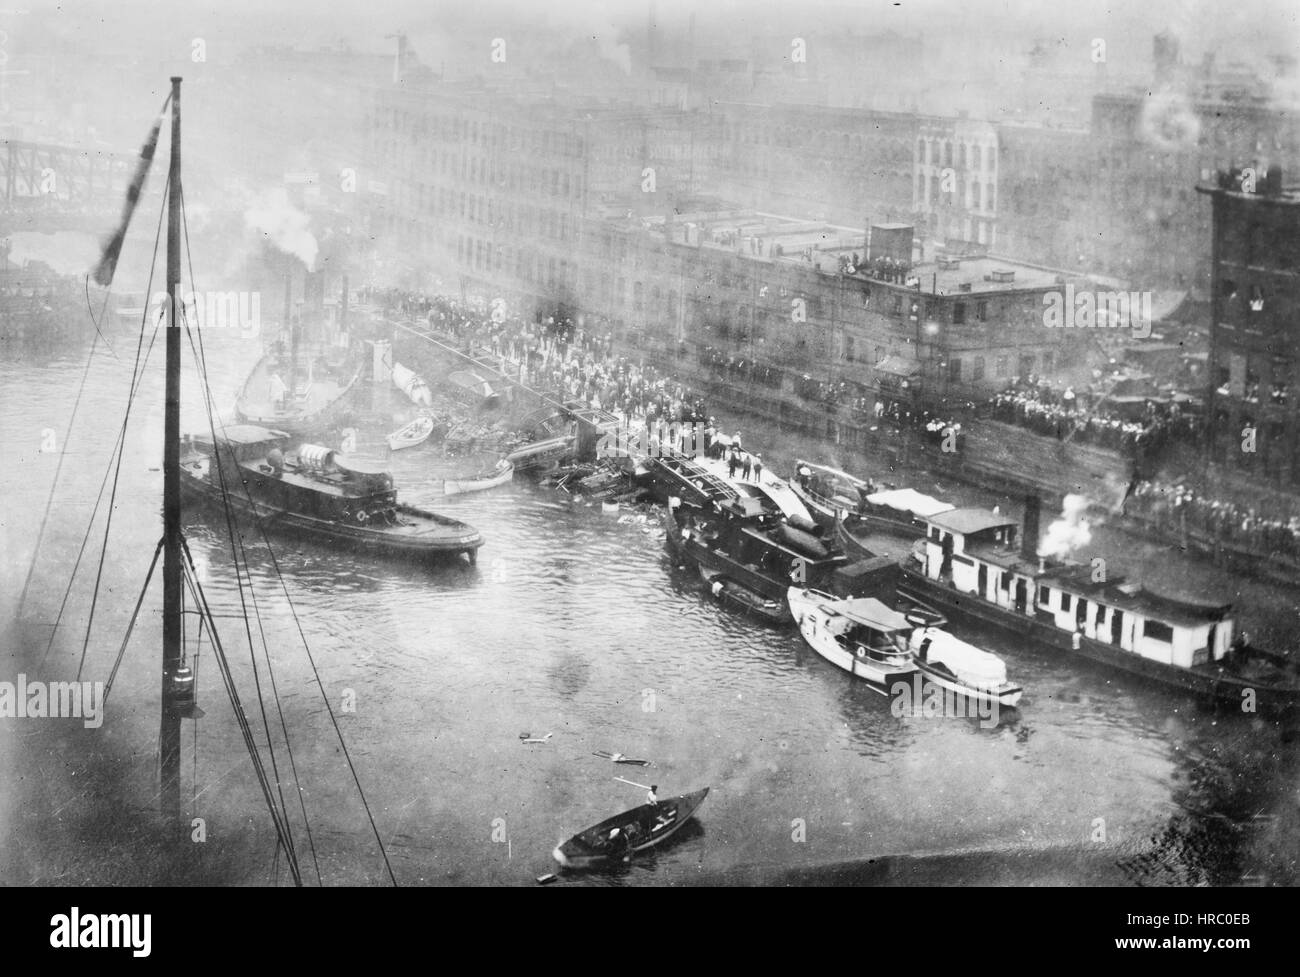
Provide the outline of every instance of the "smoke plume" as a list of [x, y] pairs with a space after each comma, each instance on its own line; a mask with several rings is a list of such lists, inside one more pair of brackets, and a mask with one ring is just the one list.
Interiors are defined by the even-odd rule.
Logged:
[[285, 190], [277, 188], [259, 195], [244, 213], [246, 226], [264, 235], [268, 241], [280, 250], [297, 257], [304, 262], [308, 270], [313, 270], [318, 251], [318, 244], [312, 233], [308, 230], [309, 218], [292, 204]]
[[1075, 551], [1089, 543], [1092, 537], [1092, 526], [1086, 517], [1088, 501], [1083, 495], [1071, 494], [1063, 498], [1062, 513], [1048, 528], [1038, 548], [1038, 556], [1065, 559]]

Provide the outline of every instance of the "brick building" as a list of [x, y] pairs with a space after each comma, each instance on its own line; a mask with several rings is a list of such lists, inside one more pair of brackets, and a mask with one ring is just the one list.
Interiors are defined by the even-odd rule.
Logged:
[[[1209, 458], [1232, 472], [1248, 473], [1279, 486], [1300, 486], [1297, 404], [1300, 391], [1300, 334], [1295, 327], [1295, 316], [1300, 307], [1300, 189], [1281, 186], [1281, 170], [1276, 168], [1243, 185], [1241, 171], [1221, 173], [1216, 184], [1198, 186], [1198, 191], [1210, 198], [1212, 222], [1212, 317], [1207, 398], [1210, 428]], [[1254, 433], [1255, 451], [1248, 450], [1250, 432]]]

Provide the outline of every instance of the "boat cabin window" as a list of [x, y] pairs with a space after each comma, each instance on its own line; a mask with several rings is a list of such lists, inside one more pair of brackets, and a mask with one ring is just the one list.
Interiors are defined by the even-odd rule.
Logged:
[[1072, 595], [1063, 591], [1061, 599], [1061, 610], [1065, 612], [1070, 611], [1071, 607]]
[[1040, 605], [1049, 606], [1050, 604], [1051, 591], [1049, 587], [1045, 586], [1040, 586], [1038, 592], [1038, 600]]
[[939, 529], [935, 526], [931, 526], [929, 532], [930, 538], [939, 542], [941, 534]]
[[1143, 632], [1144, 637], [1168, 643], [1172, 643], [1173, 639], [1173, 631], [1172, 627], [1161, 622], [1149, 620], [1144, 623]]

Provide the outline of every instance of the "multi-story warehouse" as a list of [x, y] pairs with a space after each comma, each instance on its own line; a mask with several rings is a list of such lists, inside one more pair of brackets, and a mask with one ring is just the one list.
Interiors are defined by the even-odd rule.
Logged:
[[1206, 209], [1195, 206], [1193, 187], [1227, 166], [1243, 162], [1262, 167], [1271, 163], [1293, 168], [1300, 160], [1300, 112], [1278, 105], [1262, 94], [1205, 90], [1194, 98], [1149, 93], [1099, 96], [1095, 101], [1090, 140], [1092, 202], [1087, 212], [1094, 224], [1090, 237], [1099, 244], [1085, 254], [1091, 266], [1105, 273], [1157, 283], [1201, 288], [1209, 284], [1210, 265], [1201, 242], [1209, 239], [1211, 230]]
[[434, 90], [394, 87], [381, 90], [374, 114], [372, 155], [384, 168], [386, 194], [377, 200], [370, 230], [422, 260], [453, 283], [459, 278], [504, 290], [559, 295], [575, 291], [584, 218], [617, 201], [621, 207], [631, 200], [634, 211], [666, 209], [691, 190], [697, 152], [704, 153], [712, 142], [694, 131], [708, 121], [694, 114], [667, 110], [636, 110], [594, 103], [580, 105], [438, 85]]
[[825, 430], [829, 436], [851, 440], [874, 422], [876, 403], [936, 411], [989, 396], [1016, 376], [1081, 377], [1103, 358], [1095, 333], [1047, 326], [1048, 293], [1065, 298], [1067, 287], [1086, 284], [1053, 270], [985, 254], [913, 263], [919, 255], [911, 225], [874, 225], [868, 246], [853, 228], [750, 211], [723, 210], [641, 220], [611, 219], [591, 228], [584, 239], [595, 248], [582, 258], [592, 286], [580, 295], [584, 323], [614, 332], [619, 347], [682, 376], [704, 377], [731, 402], [773, 419]]
[[[820, 114], [734, 105], [721, 112], [721, 151], [716, 156], [718, 116], [527, 99], [442, 88], [434, 92], [386, 90], [377, 109], [374, 154], [390, 167], [371, 233], [386, 234], [437, 271], [442, 288], [504, 297], [525, 314], [541, 309], [579, 316], [584, 327], [612, 332], [620, 347], [686, 375], [697, 370], [735, 387], [736, 396], [782, 420], [811, 411], [833, 423], [850, 423], [853, 406], [869, 409], [879, 399], [931, 406], [982, 398], [1018, 375], [1056, 375], [1096, 353], [1092, 337], [1044, 327], [1044, 293], [1067, 284], [1059, 272], [988, 255], [992, 226], [961, 223], [952, 237], [984, 243], [966, 258], [954, 248], [944, 260], [916, 240], [908, 216], [917, 148], [911, 123], [881, 115], [882, 146], [860, 131], [825, 127], [864, 116], [846, 109]], [[702, 202], [692, 193], [704, 170], [724, 187], [745, 188], [720, 177], [748, 147], [762, 183], [793, 182], [812, 157], [785, 160], [785, 149], [837, 161], [817, 170], [849, 200], [862, 200], [875, 176], [905, 203], [893, 212], [875, 197], [876, 214], [853, 209], [851, 222], [782, 217], [770, 210]], [[926, 167], [950, 158], [962, 175], [962, 206], [973, 221], [996, 207], [997, 147], [986, 127], [960, 125], [961, 138], [934, 144]], [[864, 218], [874, 226], [868, 247]]]
[[916, 116], [912, 114], [794, 104], [719, 103], [713, 108], [721, 123], [717, 132], [720, 142], [707, 184], [710, 190], [750, 208], [809, 215], [865, 230], [866, 219], [911, 219]]
[[990, 123], [963, 119], [928, 118], [921, 121], [916, 141], [914, 163], [913, 206], [918, 222], [934, 240], [968, 242], [991, 247], [997, 246], [997, 212], [999, 153], [998, 129]]
[[1212, 318], [1207, 399], [1209, 407], [1210, 458], [1230, 471], [1251, 473], [1279, 485], [1300, 485], [1297, 404], [1300, 391], [1300, 335], [1295, 328], [1295, 317], [1300, 307], [1300, 188], [1282, 188], [1280, 168], [1261, 174], [1234, 170], [1219, 175], [1217, 183], [1196, 188], [1210, 198], [1212, 221]]

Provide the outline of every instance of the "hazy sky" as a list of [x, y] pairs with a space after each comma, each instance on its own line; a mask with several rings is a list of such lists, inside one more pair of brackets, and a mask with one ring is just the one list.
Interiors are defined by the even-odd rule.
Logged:
[[[1102, 35], [1113, 48], [1128, 48], [1132, 40], [1142, 41], [1135, 49], [1149, 53], [1151, 35], [1168, 28], [1182, 39], [1185, 54], [1197, 60], [1206, 46], [1221, 45], [1241, 58], [1300, 48], [1300, 4], [1287, 0], [1148, 0], [1139, 3], [1063, 2], [1056, 0], [856, 0], [653, 0], [660, 21], [670, 25], [696, 13], [698, 28], [734, 38], [757, 28], [808, 32], [853, 29], [918, 33], [934, 39], [967, 39], [1017, 47], [1039, 40], [1085, 41]], [[0, 29], [62, 38], [77, 45], [155, 43], [171, 38], [200, 36], [242, 43], [274, 43], [310, 47], [345, 42], [363, 50], [388, 50], [383, 34], [400, 29], [414, 35], [441, 32], [468, 37], [482, 32], [504, 34], [524, 21], [546, 21], [579, 37], [589, 32], [599, 35], [646, 23], [651, 0], [477, 0], [469, 5], [459, 0], [76, 0], [59, 3], [11, 0], [6, 9], [28, 12], [0, 14]]]

